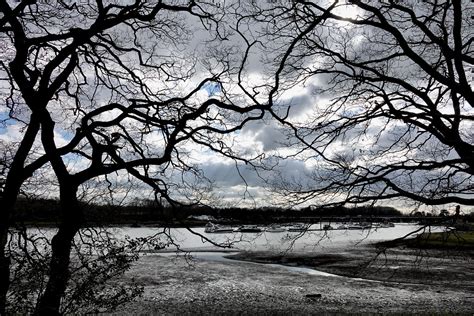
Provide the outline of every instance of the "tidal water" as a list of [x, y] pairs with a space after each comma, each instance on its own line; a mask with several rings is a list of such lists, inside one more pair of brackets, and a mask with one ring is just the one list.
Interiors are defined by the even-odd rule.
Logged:
[[[390, 240], [408, 235], [422, 227], [416, 224], [396, 224], [395, 227], [359, 230], [338, 230], [295, 232], [272, 232], [250, 233], [233, 232], [229, 233], [205, 233], [203, 227], [193, 228], [191, 231], [185, 228], [174, 228], [164, 230], [174, 243], [184, 250], [189, 251], [201, 251], [222, 249], [211, 243], [229, 246], [229, 250], [270, 251], [312, 251], [318, 249], [329, 249], [337, 250], [386, 240]], [[133, 238], [150, 236], [163, 232], [164, 228], [142, 227], [137, 228], [129, 227], [113, 228], [115, 237], [122, 238], [126, 236]], [[418, 232], [419, 233], [431, 231], [443, 231], [442, 227], [431, 227]], [[310, 226], [310, 229], [318, 229], [320, 224]], [[172, 251], [176, 246], [171, 244], [168, 249]]]
[[[326, 231], [316, 230], [321, 226], [317, 224], [309, 227], [310, 231], [302, 232], [271, 232], [249, 233], [236, 232], [226, 233], [204, 233], [204, 226], [191, 229], [181, 228], [146, 227], [110, 227], [100, 230], [102, 234], [108, 234], [120, 240], [139, 238], [148, 238], [155, 236], [155, 241], [160, 241], [165, 246], [160, 252], [174, 252], [178, 249], [188, 252], [239, 251], [243, 250], [250, 251], [271, 251], [276, 252], [289, 251], [302, 252], [320, 250], [326, 250], [342, 252], [353, 247], [386, 240], [390, 240], [409, 235], [414, 237], [418, 234], [430, 231], [434, 232], [445, 230], [441, 227], [427, 227], [420, 231], [421, 225], [401, 223], [394, 226], [396, 227], [358, 230], [330, 230]], [[29, 228], [28, 235], [51, 240], [56, 230], [51, 228]], [[153, 246], [148, 249], [153, 251]], [[337, 223], [332, 225], [337, 227]], [[419, 231], [411, 235], [414, 231]]]

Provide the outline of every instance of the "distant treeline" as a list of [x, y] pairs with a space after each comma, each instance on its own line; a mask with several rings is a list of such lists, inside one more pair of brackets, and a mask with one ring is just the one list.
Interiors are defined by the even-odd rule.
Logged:
[[251, 209], [245, 208], [206, 209], [196, 213], [212, 216], [216, 218], [229, 218], [240, 221], [247, 222], [266, 222], [270, 221], [279, 222], [284, 222], [290, 220], [313, 219], [317, 219], [321, 217], [369, 217], [379, 217], [404, 216], [401, 212], [391, 207], [359, 207], [349, 208], [340, 206], [340, 207], [323, 208], [319, 209], [312, 208], [294, 209], [272, 208], [268, 207]]
[[[191, 224], [197, 220], [188, 219], [206, 215], [222, 221], [252, 222], [256, 223], [284, 221], [308, 218], [331, 217], [380, 217], [403, 216], [401, 212], [392, 207], [383, 207], [379, 206], [373, 207], [364, 206], [351, 208], [345, 207], [336, 207], [316, 209], [312, 208], [294, 209], [273, 208], [269, 207], [257, 208], [214, 208], [202, 206], [174, 208], [164, 207], [153, 201], [142, 201], [133, 205], [103, 205], [83, 204], [85, 222], [89, 223], [112, 224], [136, 224], [153, 222], [178, 224], [183, 221]], [[13, 220], [18, 223], [45, 224], [60, 222], [60, 214], [59, 201], [51, 199], [20, 199], [17, 203], [16, 210]]]

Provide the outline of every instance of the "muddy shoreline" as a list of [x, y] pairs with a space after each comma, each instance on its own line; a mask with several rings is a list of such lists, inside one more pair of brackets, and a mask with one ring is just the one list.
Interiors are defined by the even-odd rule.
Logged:
[[460, 251], [454, 251], [447, 249], [418, 249], [402, 247], [381, 248], [374, 244], [351, 250], [346, 250], [341, 253], [316, 253], [312, 254], [301, 253], [243, 252], [225, 257], [236, 260], [255, 262], [266, 264], [281, 264], [286, 266], [310, 268], [329, 273], [352, 278], [359, 278], [394, 283], [402, 283], [436, 285], [446, 288], [462, 288], [474, 294], [474, 251], [470, 250]]
[[[134, 282], [144, 287], [144, 295], [137, 301], [125, 305], [115, 314], [124, 315], [244, 315], [257, 314], [261, 315], [376, 314], [455, 314], [472, 315], [474, 311], [474, 274], [472, 254], [457, 255], [442, 253], [414, 253], [409, 249], [393, 249], [375, 258], [373, 246], [332, 253], [296, 254], [256, 253], [244, 252], [231, 256], [234, 260], [213, 260], [160, 254], [144, 255], [123, 278], [120, 282]], [[299, 271], [291, 271], [288, 266], [304, 267], [309, 266], [338, 275], [334, 276], [311, 274]]]

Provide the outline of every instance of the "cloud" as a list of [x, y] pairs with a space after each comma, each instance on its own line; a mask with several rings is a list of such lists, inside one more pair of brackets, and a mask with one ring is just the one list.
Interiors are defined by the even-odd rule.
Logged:
[[245, 183], [251, 186], [263, 186], [264, 182], [258, 176], [251, 167], [241, 165], [237, 166], [233, 163], [214, 162], [209, 162], [209, 163], [201, 165], [200, 166], [204, 173], [214, 184], [216, 186], [220, 188], [224, 188], [245, 185]]
[[308, 183], [311, 170], [304, 161], [296, 159], [285, 159], [274, 165], [272, 169], [266, 170], [260, 169], [256, 170], [247, 165], [240, 165], [237, 167], [234, 163], [212, 162], [201, 164], [200, 167], [204, 174], [213, 184], [213, 192], [217, 194], [220, 198], [228, 200], [231, 199], [244, 198], [249, 193], [253, 199], [261, 201], [264, 204], [272, 204], [272, 195], [270, 191], [277, 183], [281, 183], [282, 179], [298, 183]]

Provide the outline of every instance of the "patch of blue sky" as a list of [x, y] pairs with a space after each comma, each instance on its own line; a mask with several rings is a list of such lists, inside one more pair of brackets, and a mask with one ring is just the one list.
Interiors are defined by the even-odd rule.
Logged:
[[222, 91], [221, 83], [212, 81], [213, 82], [207, 82], [207, 83], [203, 85], [202, 90], [206, 91], [208, 93], [208, 97], [212, 97], [212, 96], [220, 94]]
[[0, 113], [0, 134], [4, 134], [8, 132], [8, 128], [9, 126], [17, 124], [17, 121], [14, 120], [10, 118], [9, 113], [8, 111], [3, 111], [1, 112]]
[[62, 130], [56, 130], [56, 133], [60, 135], [62, 139], [66, 141], [70, 141], [74, 136], [74, 132], [73, 134], [71, 131], [60, 129]]

